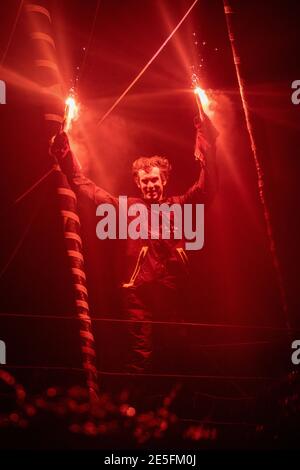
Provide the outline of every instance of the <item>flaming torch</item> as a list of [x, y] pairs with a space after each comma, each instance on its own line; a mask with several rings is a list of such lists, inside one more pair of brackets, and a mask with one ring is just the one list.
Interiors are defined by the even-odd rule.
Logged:
[[210, 102], [206, 93], [205, 90], [200, 87], [199, 82], [198, 76], [194, 73], [192, 76], [192, 85], [196, 100], [197, 106], [198, 108], [201, 121], [202, 121], [204, 117], [204, 113], [206, 113], [209, 109]]
[[[65, 106], [64, 119], [62, 123], [61, 130], [61, 132], [69, 133], [72, 127], [72, 123], [78, 119], [79, 115], [79, 105], [76, 100], [76, 95], [74, 89], [75, 88], [71, 88], [68, 96], [65, 101]], [[73, 157], [76, 161], [78, 166], [81, 170], [82, 167], [81, 164], [78, 159], [74, 154]]]
[[206, 134], [207, 114], [210, 110], [210, 102], [206, 93], [199, 85], [199, 81], [198, 76], [194, 73], [191, 78], [192, 80], [192, 85], [195, 96], [198, 109], [199, 113], [200, 122], [196, 125], [197, 129], [197, 134], [194, 154], [196, 159], [196, 160], [200, 160], [204, 168], [206, 165], [206, 156], [209, 146]]
[[67, 133], [71, 130], [72, 126], [72, 122], [78, 119], [79, 115], [79, 106], [77, 102], [76, 101], [76, 96], [74, 90], [75, 89], [71, 89], [67, 98], [66, 97], [65, 106], [65, 114], [62, 129], [64, 131]]

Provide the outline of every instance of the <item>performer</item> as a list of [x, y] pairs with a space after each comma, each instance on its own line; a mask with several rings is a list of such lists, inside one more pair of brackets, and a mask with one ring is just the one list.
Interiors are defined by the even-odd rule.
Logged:
[[[177, 296], [188, 274], [188, 260], [184, 247], [184, 240], [172, 239], [154, 239], [149, 236], [147, 240], [127, 238], [123, 264], [126, 270], [121, 289], [124, 318], [134, 321], [128, 323], [131, 345], [127, 362], [127, 370], [133, 372], [142, 372], [150, 367], [152, 351], [152, 338], [151, 323], [146, 322], [155, 319], [167, 321], [174, 317], [177, 301]], [[195, 183], [185, 194], [166, 198], [164, 194], [171, 167], [167, 158], [161, 156], [141, 157], [134, 161], [132, 168], [133, 177], [141, 193], [141, 198], [128, 197], [128, 206], [135, 203], [143, 203], [149, 212], [152, 203], [181, 204], [198, 204], [207, 203], [211, 198], [215, 190], [216, 181], [215, 172], [215, 147], [217, 132], [208, 117], [202, 112], [196, 123], [197, 134], [196, 139], [195, 155], [199, 163], [199, 177]], [[51, 148], [51, 152], [57, 159], [62, 169], [67, 176], [70, 184], [79, 197], [83, 195], [92, 200], [97, 206], [102, 203], [111, 203], [117, 208], [120, 200], [96, 185], [83, 175], [71, 150], [66, 133], [62, 132], [56, 136]]]

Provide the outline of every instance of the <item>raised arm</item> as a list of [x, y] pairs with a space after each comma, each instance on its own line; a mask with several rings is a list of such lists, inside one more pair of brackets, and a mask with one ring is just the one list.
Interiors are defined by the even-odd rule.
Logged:
[[118, 202], [117, 198], [98, 186], [92, 181], [85, 176], [81, 170], [80, 166], [73, 153], [71, 150], [68, 138], [66, 132], [61, 132], [55, 138], [50, 149], [51, 154], [55, 157], [61, 168], [67, 177], [70, 185], [74, 191], [80, 196], [84, 196], [91, 200], [97, 205], [101, 203], [110, 203], [116, 206]]
[[195, 119], [196, 135], [195, 151], [194, 153], [199, 165], [199, 176], [195, 183], [181, 196], [179, 196], [179, 201], [181, 204], [188, 203], [206, 203], [210, 202], [215, 194], [217, 187], [216, 153], [216, 140], [218, 135], [217, 131], [206, 114], [203, 111], [203, 114]]

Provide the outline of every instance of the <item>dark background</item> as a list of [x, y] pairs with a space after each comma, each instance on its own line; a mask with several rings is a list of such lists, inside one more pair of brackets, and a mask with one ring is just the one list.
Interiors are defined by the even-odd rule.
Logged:
[[[83, 165], [85, 173], [98, 184], [114, 194], [136, 194], [130, 171], [132, 161], [139, 155], [164, 154], [172, 161], [173, 170], [169, 186], [169, 194], [182, 192], [198, 177], [193, 155], [195, 130], [193, 124], [196, 108], [190, 88], [191, 67], [200, 65], [204, 87], [211, 88], [217, 102], [220, 131], [218, 156], [219, 188], [216, 197], [206, 212], [205, 246], [202, 251], [191, 255], [192, 277], [189, 289], [189, 302], [179, 318], [195, 322], [247, 325], [255, 328], [178, 328], [156, 331], [157, 343], [166, 340], [168, 330], [170, 362], [157, 361], [159, 372], [282, 377], [290, 368], [290, 338], [282, 331], [256, 328], [263, 326], [284, 327], [285, 322], [273, 268], [258, 191], [254, 162], [246, 129], [222, 5], [220, 0], [200, 1], [170, 42], [130, 92], [100, 126], [95, 125], [159, 47], [190, 5], [188, 0], [101, 0], [94, 33], [89, 46], [89, 38], [97, 1], [50, 1], [58, 57], [66, 89], [72, 85], [78, 65], [80, 69], [78, 92], [82, 106], [80, 123], [74, 126], [73, 148]], [[74, 315], [73, 295], [52, 178], [48, 178], [18, 205], [13, 201], [50, 168], [43, 128], [42, 107], [29, 86], [7, 81], [7, 104], [0, 107], [1, 131], [1, 166], [0, 183], [1, 197], [0, 270], [6, 266], [20, 239], [22, 243], [0, 279], [1, 312], [11, 314], [0, 318], [0, 338], [6, 341], [8, 364], [20, 380], [37, 388], [52, 381], [66, 383], [79, 379], [75, 372], [16, 369], [20, 365], [35, 366], [81, 367], [78, 328], [76, 320], [46, 319], [46, 315]], [[234, 13], [233, 22], [260, 160], [264, 175], [264, 191], [270, 214], [287, 297], [289, 318], [292, 325], [299, 328], [298, 277], [298, 196], [300, 107], [291, 103], [291, 82], [300, 78], [297, 55], [299, 6], [297, 2], [255, 1], [232, 1]], [[115, 274], [123, 258], [114, 242], [99, 244], [94, 234], [95, 220], [91, 211], [88, 216], [92, 229], [83, 228], [92, 315], [96, 318], [117, 318], [119, 314]], [[97, 320], [94, 324], [100, 370], [117, 370], [122, 343], [122, 327]], [[25, 18], [22, 14], [0, 74], [11, 70], [31, 80], [32, 57]], [[16, 1], [3, 1], [0, 7], [0, 52], [5, 50], [18, 5]], [[241, 385], [209, 381], [196, 387], [227, 393], [240, 389]], [[242, 386], [244, 391], [258, 393], [270, 386], [267, 381], [245, 381]], [[36, 314], [38, 319], [12, 317], [13, 313]], [[89, 47], [85, 57], [81, 47]], [[228, 346], [232, 342], [245, 344]], [[203, 349], [203, 344], [215, 345]]]

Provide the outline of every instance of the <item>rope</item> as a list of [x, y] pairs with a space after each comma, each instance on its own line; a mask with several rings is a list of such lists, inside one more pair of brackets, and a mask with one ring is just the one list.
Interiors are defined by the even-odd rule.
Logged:
[[106, 118], [114, 109], [127, 94], [144, 73], [164, 48], [166, 45], [174, 35], [184, 21], [197, 3], [199, 0], [195, 0], [187, 11], [183, 17], [164, 42], [148, 62], [134, 79], [126, 89], [121, 95], [114, 103], [111, 107], [102, 117], [98, 122], [98, 125], [101, 125]]
[[7, 270], [17, 255], [24, 242], [25, 239], [31, 227], [41, 208], [44, 201], [45, 194], [44, 193], [44, 197], [39, 199], [37, 206], [31, 215], [23, 233], [17, 243], [6, 263], [3, 267], [0, 272], [0, 280], [1, 280]]
[[[246, 381], [250, 380], [259, 381], [267, 381], [280, 382], [281, 378], [277, 377], [249, 376], [244, 376], [208, 375], [186, 374], [174, 374], [152, 373], [114, 372], [99, 370], [96, 371], [101, 375], [112, 376], [128, 377], [159, 378], [184, 379], [188, 379], [223, 380], [241, 380]], [[21, 369], [44, 370], [53, 371], [57, 370], [64, 371], [85, 372], [85, 368], [67, 367], [62, 366], [26, 365], [7, 365], [2, 365], [2, 368], [9, 369]]]
[[24, 199], [27, 196], [49, 176], [55, 171], [57, 170], [57, 166], [55, 163], [52, 168], [45, 173], [34, 183], [26, 190], [16, 199], [15, 199], [13, 203], [8, 206], [0, 215], [0, 217], [4, 217], [9, 213], [11, 209]]
[[87, 59], [92, 42], [93, 37], [98, 17], [99, 9], [101, 0], [98, 0], [97, 3], [93, 21], [89, 37], [87, 48], [85, 49], [85, 53], [81, 65], [79, 74], [77, 78], [77, 82], [76, 84], [78, 87], [78, 82], [82, 80], [82, 78]]
[[57, 169], [57, 166], [55, 165], [42, 176], [33, 184], [23, 193], [14, 201], [13, 205], [17, 204], [22, 200], [30, 193], [39, 185], [51, 174]]
[[[184, 322], [167, 321], [147, 320], [133, 320], [125, 319], [103, 318], [94, 318], [93, 316], [92, 321], [95, 322], [101, 321], [101, 322], [124, 323], [152, 324], [176, 326], [181, 326], [213, 328], [229, 328], [250, 329], [254, 329], [270, 331], [280, 331], [284, 332], [289, 331], [300, 331], [300, 326], [299, 328], [293, 327], [294, 328], [268, 326], [250, 325], [227, 324], [217, 323], [210, 323]], [[79, 318], [73, 316], [59, 315], [42, 315], [34, 314], [14, 313], [10, 313], [0, 313], [0, 317], [9, 317], [32, 318], [37, 319], [70, 320], [74, 320], [78, 322]]]
[[232, 52], [239, 88], [242, 103], [245, 117], [246, 125], [249, 137], [257, 175], [257, 181], [260, 200], [263, 208], [263, 212], [266, 228], [267, 235], [269, 243], [269, 247], [279, 289], [281, 302], [287, 328], [290, 328], [290, 322], [288, 316], [288, 309], [285, 290], [278, 256], [275, 243], [271, 221], [271, 219], [264, 193], [264, 184], [262, 168], [259, 161], [257, 148], [254, 137], [253, 128], [251, 123], [249, 110], [245, 92], [243, 79], [241, 75], [240, 66], [241, 61], [238, 55], [235, 43], [235, 38], [230, 17], [233, 12], [229, 4], [228, 0], [223, 0], [226, 21], [229, 39], [231, 46]]
[[0, 66], [2, 66], [4, 63], [6, 59], [7, 54], [13, 38], [17, 25], [23, 6], [24, 2], [24, 0], [20, 0], [20, 2], [12, 28], [8, 41], [7, 45], [4, 51], [0, 62]]

